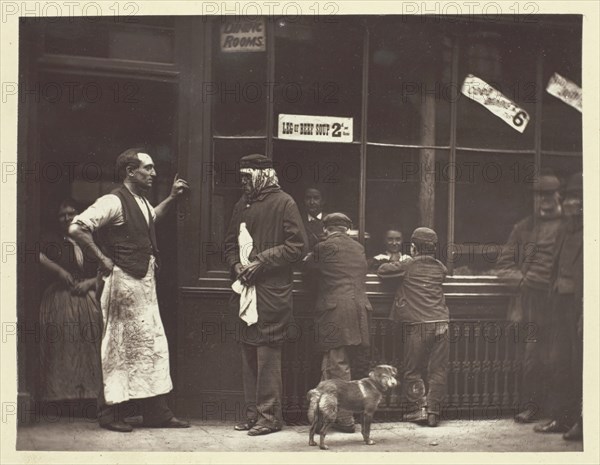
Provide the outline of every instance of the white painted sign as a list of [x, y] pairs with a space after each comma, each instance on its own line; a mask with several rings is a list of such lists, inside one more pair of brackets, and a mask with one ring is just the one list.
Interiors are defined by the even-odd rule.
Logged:
[[252, 20], [246, 20], [233, 17], [221, 25], [221, 51], [229, 53], [236, 52], [260, 52], [266, 50], [266, 31], [264, 19]]
[[505, 96], [499, 91], [480, 79], [473, 75], [468, 75], [465, 79], [461, 91], [466, 96], [479, 103], [512, 127], [521, 133], [523, 133], [527, 126], [530, 119], [528, 113], [514, 102]]
[[278, 127], [278, 137], [282, 139], [324, 142], [339, 142], [350, 143], [353, 139], [353, 118], [345, 117], [317, 116], [285, 114], [279, 114]]
[[551, 77], [547, 85], [546, 91], [579, 111], [582, 112], [582, 89], [573, 82], [555, 72]]

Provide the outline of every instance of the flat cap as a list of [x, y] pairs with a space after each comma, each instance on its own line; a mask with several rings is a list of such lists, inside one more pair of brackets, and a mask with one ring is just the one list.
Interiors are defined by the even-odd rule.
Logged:
[[244, 168], [263, 169], [273, 168], [272, 160], [265, 156], [260, 154], [252, 154], [245, 156], [240, 159], [240, 168]]
[[533, 190], [537, 192], [549, 192], [558, 191], [560, 187], [560, 181], [555, 175], [551, 174], [540, 174], [538, 182], [533, 184]]
[[411, 241], [415, 241], [423, 243], [428, 243], [437, 244], [438, 240], [437, 235], [435, 231], [429, 228], [425, 227], [419, 227], [414, 230], [411, 237]]
[[323, 223], [325, 227], [334, 226], [343, 226], [348, 228], [352, 228], [352, 222], [348, 216], [342, 213], [338, 212], [334, 212], [326, 215], [323, 219]]
[[583, 181], [582, 173], [578, 172], [570, 176], [567, 181], [565, 191], [568, 192], [583, 192], [582, 180]]

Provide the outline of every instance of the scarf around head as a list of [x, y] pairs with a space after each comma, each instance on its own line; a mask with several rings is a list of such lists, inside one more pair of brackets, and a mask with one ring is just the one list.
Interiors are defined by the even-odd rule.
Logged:
[[276, 172], [273, 168], [262, 169], [250, 168], [242, 168], [240, 171], [251, 175], [251, 191], [243, 196], [248, 204], [261, 199], [268, 193], [278, 191], [280, 188]]

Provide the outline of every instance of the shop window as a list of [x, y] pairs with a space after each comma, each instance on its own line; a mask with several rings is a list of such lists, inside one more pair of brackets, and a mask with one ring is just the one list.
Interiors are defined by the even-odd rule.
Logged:
[[349, 117], [353, 117], [353, 140], [360, 140], [363, 31], [359, 24], [348, 18], [335, 23], [316, 22], [311, 18], [280, 19], [275, 22], [275, 68], [274, 91], [275, 104], [274, 133], [277, 134], [277, 114], [292, 114]]
[[456, 87], [451, 85], [451, 42], [441, 25], [423, 24], [422, 20], [414, 21], [404, 18], [399, 25], [398, 17], [374, 18], [370, 24], [370, 45], [368, 124], [368, 141], [373, 142], [418, 145], [448, 145], [450, 134], [449, 124], [450, 118], [450, 100], [456, 93]]
[[538, 174], [534, 164], [533, 156], [509, 154], [472, 153], [458, 152], [455, 167], [456, 198], [455, 203], [455, 244], [449, 244], [447, 255], [457, 275], [489, 274], [494, 269], [500, 248], [506, 241], [514, 224], [532, 213], [533, 203], [533, 185]]
[[420, 226], [428, 226], [435, 229], [441, 243], [445, 243], [447, 235], [447, 202], [448, 182], [445, 178], [448, 174], [448, 152], [443, 150], [417, 149], [403, 149], [383, 147], [369, 147], [367, 159], [367, 169], [366, 216], [367, 256], [373, 256], [381, 253], [386, 249], [383, 240], [386, 231], [392, 229], [402, 231], [404, 240], [403, 247], [404, 253], [409, 253], [410, 237], [414, 229]]
[[213, 80], [203, 84], [203, 92], [207, 102], [212, 98], [213, 108], [213, 134], [217, 136], [264, 136], [266, 132], [266, 104], [270, 89], [267, 77], [266, 51], [244, 51], [226, 52], [221, 49], [221, 29], [228, 23], [224, 21], [213, 21], [213, 53], [214, 61]]
[[320, 190], [324, 199], [324, 213], [342, 212], [348, 215], [353, 221], [354, 227], [358, 229], [359, 182], [360, 174], [359, 159], [360, 161], [359, 146], [353, 145], [330, 143], [321, 143], [277, 140], [274, 144], [273, 157], [275, 167], [280, 181], [281, 187], [295, 199], [302, 214], [306, 214], [304, 206], [304, 192], [309, 187], [315, 187]]
[[550, 151], [582, 151], [582, 113], [556, 97], [548, 93], [545, 89], [551, 77], [556, 73], [581, 87], [581, 28], [547, 31], [548, 36], [545, 41], [543, 71], [543, 83], [544, 89], [542, 103], [542, 149]]
[[[503, 24], [501, 28], [495, 28], [487, 23], [483, 25], [467, 22], [463, 27], [464, 32], [461, 38], [459, 62], [458, 85], [460, 89], [468, 75], [473, 75], [491, 86], [496, 90], [489, 93], [488, 98], [493, 101], [498, 101], [501, 94], [512, 101], [529, 115], [529, 121], [523, 133], [512, 127], [481, 104], [460, 93], [458, 97], [457, 120], [457, 147], [533, 150], [534, 146], [536, 94], [536, 64], [539, 53], [536, 37], [532, 28], [525, 28], [518, 24], [514, 25]], [[517, 121], [522, 123], [517, 115]]]

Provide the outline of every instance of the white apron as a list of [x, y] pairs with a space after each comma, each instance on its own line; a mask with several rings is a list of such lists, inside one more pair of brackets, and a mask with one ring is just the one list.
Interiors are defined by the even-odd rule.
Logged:
[[101, 299], [104, 327], [101, 348], [102, 369], [105, 401], [109, 405], [120, 403], [132, 399], [145, 398], [167, 393], [172, 390], [172, 382], [170, 376], [168, 344], [160, 316], [156, 293], [154, 272], [155, 258], [151, 257], [146, 277], [139, 279], [134, 278], [115, 265], [110, 275], [106, 277]]

